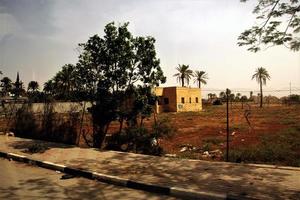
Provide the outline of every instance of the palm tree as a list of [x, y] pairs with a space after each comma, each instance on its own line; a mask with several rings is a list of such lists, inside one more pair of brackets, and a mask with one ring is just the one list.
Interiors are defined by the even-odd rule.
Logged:
[[240, 100], [241, 94], [242, 93], [237, 93], [235, 97], [235, 100], [238, 101]]
[[26, 90], [34, 92], [38, 90], [39, 89], [39, 85], [37, 81], [30, 81], [28, 84], [28, 89]]
[[60, 75], [60, 77], [65, 90], [69, 93], [69, 92], [74, 90], [75, 86], [76, 77], [75, 76], [75, 66], [71, 64], [66, 64], [68, 65], [63, 66]]
[[262, 109], [263, 100], [263, 96], [262, 85], [266, 85], [267, 78], [269, 81], [271, 77], [270, 76], [268, 72], [265, 68], [261, 67], [260, 67], [256, 69], [255, 74], [252, 75], [252, 81], [255, 78], [258, 83], [259, 83], [260, 87], [260, 106]]
[[190, 81], [192, 74], [193, 76], [193, 71], [189, 69], [189, 65], [186, 65], [182, 64], [184, 65], [180, 65], [175, 69], [179, 72], [175, 74], [174, 73], [174, 77], [177, 77], [178, 82], [182, 84], [182, 87], [186, 86], [185, 85], [185, 81], [186, 81], [188, 85], [189, 83], [189, 79]]
[[53, 80], [48, 80], [48, 81], [44, 83], [44, 86], [43, 91], [47, 94], [53, 94], [54, 90], [54, 84]]
[[66, 100], [70, 98], [73, 91], [77, 89], [78, 89], [77, 80], [76, 67], [71, 64], [67, 64], [61, 67], [63, 68], [58, 72], [56, 74], [52, 79], [44, 83], [44, 86], [43, 91], [47, 94], [55, 95]]
[[220, 91], [219, 97], [222, 101], [226, 101], [226, 94], [223, 90], [221, 93]]
[[5, 97], [8, 93], [9, 92], [12, 90], [13, 85], [11, 79], [8, 78], [8, 77], [3, 77], [1, 80], [1, 82], [2, 92]]
[[194, 72], [195, 82], [199, 83], [198, 84], [198, 87], [201, 88], [201, 83], [206, 84], [207, 84], [208, 74], [204, 71], [196, 71]]

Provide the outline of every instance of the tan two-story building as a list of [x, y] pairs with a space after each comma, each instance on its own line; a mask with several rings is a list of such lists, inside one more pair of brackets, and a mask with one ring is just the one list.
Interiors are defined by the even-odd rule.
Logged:
[[200, 88], [180, 87], [158, 87], [154, 89], [156, 96], [158, 96], [158, 101], [156, 104], [156, 109], [157, 113], [166, 112], [176, 112], [197, 111], [201, 111], [202, 109], [201, 90]]

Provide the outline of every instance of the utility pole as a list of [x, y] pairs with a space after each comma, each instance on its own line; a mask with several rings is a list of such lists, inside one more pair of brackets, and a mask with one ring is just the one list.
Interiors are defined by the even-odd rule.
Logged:
[[229, 90], [227, 87], [226, 92], [226, 109], [227, 117], [226, 115], [227, 120], [226, 123], [227, 121], [227, 126], [226, 130], [227, 134], [226, 147], [226, 162], [230, 161], [229, 160]]

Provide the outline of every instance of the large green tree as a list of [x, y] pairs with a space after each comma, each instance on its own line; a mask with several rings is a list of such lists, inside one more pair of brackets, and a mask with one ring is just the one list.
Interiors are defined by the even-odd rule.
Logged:
[[199, 83], [198, 84], [198, 87], [201, 88], [201, 83], [203, 84], [207, 84], [208, 74], [204, 71], [195, 71], [193, 76], [195, 77], [195, 82]]
[[181, 82], [182, 87], [186, 86], [185, 85], [185, 80], [188, 86], [189, 82], [189, 81], [193, 75], [193, 72], [190, 68], [189, 70], [189, 65], [185, 65], [183, 64], [181, 65], [180, 65], [175, 69], [179, 72], [175, 74], [174, 73], [174, 78], [175, 76], [180, 84]]
[[266, 85], [266, 81], [271, 79], [269, 78], [271, 78], [268, 72], [265, 68], [261, 67], [260, 67], [256, 69], [255, 74], [252, 75], [252, 80], [255, 79], [257, 79], [255, 80], [259, 83], [260, 89], [260, 107], [262, 107], [263, 103], [263, 93], [262, 86], [265, 85]]
[[155, 41], [154, 37], [135, 37], [128, 31], [128, 23], [117, 26], [112, 22], [105, 26], [103, 38], [97, 35], [91, 36], [86, 43], [80, 44], [81, 52], [77, 66], [78, 72], [80, 75], [80, 84], [85, 91], [90, 94], [90, 99], [93, 104], [90, 110], [93, 120], [94, 127], [93, 142], [94, 147], [101, 147], [110, 124], [114, 120], [118, 120], [123, 123], [124, 119], [132, 122], [136, 121], [137, 115], [141, 115], [149, 110], [147, 105], [151, 104], [151, 88], [165, 82], [166, 78], [163, 74], [159, 59], [156, 58]]
[[[239, 46], [251, 46], [247, 49], [250, 51], [256, 52], [260, 50], [262, 45], [268, 47], [278, 45], [283, 45], [289, 48], [294, 51], [299, 51], [300, 47], [300, 39], [299, 35], [300, 31], [300, 0], [257, 0], [258, 2], [252, 13], [258, 16], [256, 17], [258, 25], [253, 26], [249, 29], [242, 32], [238, 38], [239, 42], [238, 43]], [[242, 2], [246, 2], [248, 0], [241, 0]]]

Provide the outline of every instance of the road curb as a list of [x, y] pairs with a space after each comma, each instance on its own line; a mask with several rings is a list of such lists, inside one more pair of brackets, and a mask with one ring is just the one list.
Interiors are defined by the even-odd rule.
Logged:
[[14, 153], [9, 153], [0, 151], [0, 157], [30, 164], [31, 165], [35, 165], [40, 167], [58, 171], [90, 179], [92, 179], [111, 184], [130, 188], [155, 193], [167, 195], [184, 199], [195, 199], [207, 200], [205, 199], [225, 200], [232, 199], [230, 200], [245, 199], [253, 199], [245, 196], [237, 196], [229, 195], [225, 193], [214, 193], [214, 192], [194, 190], [175, 187], [162, 186], [157, 184], [151, 184], [147, 183], [123, 178], [116, 176], [109, 175], [96, 172], [92, 172], [87, 170], [70, 167], [64, 165], [51, 162], [34, 159], [21, 155]]

